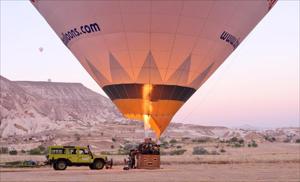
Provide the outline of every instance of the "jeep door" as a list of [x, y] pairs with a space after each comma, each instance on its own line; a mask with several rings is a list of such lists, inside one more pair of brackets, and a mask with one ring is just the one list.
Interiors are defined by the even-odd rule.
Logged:
[[79, 149], [73, 148], [71, 149], [69, 149], [68, 152], [68, 159], [73, 163], [77, 163], [78, 161], [78, 157], [77, 150]]
[[91, 155], [90, 154], [87, 148], [86, 150], [85, 148], [83, 149], [78, 149], [78, 162], [81, 163], [91, 163], [92, 161]]

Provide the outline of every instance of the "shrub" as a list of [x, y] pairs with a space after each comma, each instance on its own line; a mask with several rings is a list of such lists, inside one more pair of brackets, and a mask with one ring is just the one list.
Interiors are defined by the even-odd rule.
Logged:
[[45, 152], [47, 152], [45, 147], [41, 145], [36, 148], [34, 148], [28, 151], [29, 154], [32, 155], [43, 155], [47, 153]]
[[112, 141], [115, 142], [116, 142], [116, 138], [112, 137]]
[[181, 141], [185, 142], [183, 141], [187, 141], [191, 139], [190, 137], [182, 137], [181, 140]]
[[160, 143], [160, 147], [163, 148], [167, 148], [165, 149], [169, 148], [169, 143], [167, 141], [163, 141], [161, 145]]
[[271, 136], [266, 136], [263, 138], [267, 141], [271, 142], [275, 142], [276, 140], [276, 138]]
[[193, 148], [193, 155], [204, 155], [208, 154], [208, 151], [204, 148], [200, 146], [197, 146]]
[[17, 155], [18, 154], [17, 150], [14, 149], [8, 152], [10, 153], [8, 154], [13, 155]]
[[26, 151], [22, 149], [21, 152], [21, 153], [25, 154], [26, 152]]
[[170, 151], [170, 153], [168, 154], [173, 155], [181, 155], [185, 153], [187, 151], [184, 149], [179, 149], [175, 150]]
[[192, 140], [192, 142], [197, 143], [204, 143], [209, 142], [210, 139], [206, 137], [201, 137], [203, 138], [197, 138]]
[[235, 143], [231, 146], [237, 148], [244, 146], [243, 145], [239, 143]]
[[231, 143], [233, 143], [238, 142], [238, 138], [237, 137], [233, 137], [228, 141]]
[[8, 154], [8, 148], [6, 147], [1, 147], [0, 150], [0, 154]]
[[41, 145], [37, 147], [41, 150], [39, 151], [45, 152], [46, 150], [47, 149], [43, 146]]
[[238, 142], [240, 144], [244, 144], [244, 140], [243, 139], [239, 139]]
[[129, 153], [130, 150], [133, 149], [135, 149], [139, 146], [137, 144], [133, 143], [126, 143], [123, 148], [123, 150], [127, 151]]
[[178, 149], [181, 149], [183, 147], [179, 145], [175, 147]]
[[221, 153], [225, 153], [226, 151], [223, 147], [220, 151]]
[[253, 139], [252, 143], [252, 147], [258, 147], [258, 145]]
[[80, 135], [77, 133], [75, 133], [74, 136], [76, 141], [79, 141], [80, 139]]
[[300, 139], [296, 139], [295, 143], [300, 143]]
[[110, 148], [113, 149], [114, 149], [114, 145], [111, 145]]
[[258, 147], [258, 144], [253, 140], [252, 139], [251, 143], [248, 143], [248, 147]]
[[172, 139], [171, 138], [170, 143], [173, 144], [177, 143], [177, 140], [176, 139]]

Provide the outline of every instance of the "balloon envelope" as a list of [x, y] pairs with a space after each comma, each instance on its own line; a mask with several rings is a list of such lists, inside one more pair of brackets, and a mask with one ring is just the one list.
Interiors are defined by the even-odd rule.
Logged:
[[246, 1], [152, 1], [145, 0], [137, 1], [42, 1], [36, 0], [31, 2], [84, 67], [126, 117], [145, 121], [159, 137], [178, 110], [224, 61], [267, 13], [275, 3], [275, 0]]

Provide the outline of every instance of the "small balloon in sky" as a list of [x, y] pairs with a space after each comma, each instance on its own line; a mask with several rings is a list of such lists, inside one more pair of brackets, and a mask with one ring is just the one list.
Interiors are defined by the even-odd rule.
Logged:
[[43, 52], [43, 47], [39, 47], [39, 52]]

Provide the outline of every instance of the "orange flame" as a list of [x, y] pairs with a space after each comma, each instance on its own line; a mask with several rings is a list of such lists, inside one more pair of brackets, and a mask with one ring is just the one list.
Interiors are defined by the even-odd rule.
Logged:
[[151, 128], [150, 121], [149, 123], [152, 111], [152, 104], [150, 99], [151, 91], [152, 93], [152, 88], [153, 88], [151, 84], [145, 84], [143, 87], [143, 116], [144, 126], [145, 132]]

